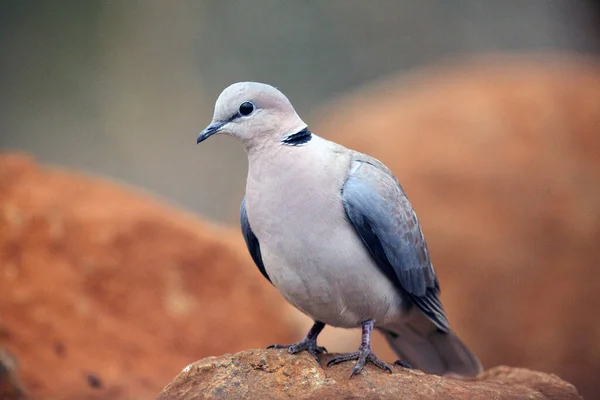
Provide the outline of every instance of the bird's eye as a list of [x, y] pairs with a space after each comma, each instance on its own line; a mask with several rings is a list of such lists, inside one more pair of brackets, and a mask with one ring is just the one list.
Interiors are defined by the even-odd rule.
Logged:
[[239, 111], [240, 115], [244, 116], [248, 116], [249, 115], [254, 111], [255, 107], [253, 103], [249, 102], [243, 102], [239, 107]]

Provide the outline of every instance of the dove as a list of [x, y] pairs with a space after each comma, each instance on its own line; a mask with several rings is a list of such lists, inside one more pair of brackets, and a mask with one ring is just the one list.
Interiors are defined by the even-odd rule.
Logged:
[[440, 287], [417, 216], [402, 187], [389, 169], [376, 159], [325, 139], [310, 131], [285, 95], [273, 86], [255, 82], [239, 82], [227, 87], [216, 100], [212, 122], [198, 135], [197, 144], [218, 133], [232, 136], [243, 144], [249, 160], [245, 195], [241, 202], [240, 215], [241, 229], [250, 254], [259, 271], [281, 294], [286, 300], [315, 322], [302, 341], [289, 345], [271, 345], [270, 348], [284, 348], [293, 354], [306, 351], [316, 359], [325, 349], [317, 345], [317, 338], [326, 325], [344, 328], [362, 328], [362, 341], [356, 352], [338, 355], [328, 362], [328, 366], [356, 359], [350, 377], [362, 371], [368, 362], [391, 373], [391, 366], [378, 358], [371, 349], [371, 334], [376, 329], [381, 332], [400, 359], [399, 363], [431, 374], [460, 377], [474, 377], [483, 370], [478, 359], [451, 329], [439, 297]]

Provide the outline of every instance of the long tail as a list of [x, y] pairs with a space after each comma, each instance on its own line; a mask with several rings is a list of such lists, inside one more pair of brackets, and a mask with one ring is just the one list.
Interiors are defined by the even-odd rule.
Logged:
[[416, 324], [411, 324], [412, 319], [396, 326], [391, 329], [380, 329], [393, 349], [402, 360], [408, 362], [412, 367], [431, 374], [461, 377], [473, 377], [483, 371], [482, 365], [477, 358], [461, 340], [452, 332], [443, 332], [430, 322], [419, 319]]

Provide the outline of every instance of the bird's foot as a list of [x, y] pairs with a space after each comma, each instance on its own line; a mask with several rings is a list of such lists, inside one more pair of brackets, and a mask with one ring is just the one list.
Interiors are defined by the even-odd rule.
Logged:
[[268, 346], [267, 349], [287, 349], [290, 354], [295, 354], [304, 351], [306, 351], [313, 356], [319, 364], [318, 354], [328, 351], [323, 347], [317, 346], [317, 338], [319, 334], [325, 326], [325, 324], [319, 321], [315, 321], [315, 322], [305, 337], [299, 342], [295, 344], [289, 345], [278, 345], [276, 344]]
[[412, 366], [408, 363], [402, 360], [398, 360], [394, 362], [394, 365], [397, 365], [403, 367], [403, 368], [412, 369]]
[[315, 358], [316, 361], [319, 362], [318, 355], [322, 353], [327, 352], [326, 348], [317, 345], [316, 339], [312, 339], [304, 338], [299, 342], [294, 344], [288, 345], [282, 345], [274, 344], [267, 347], [267, 349], [287, 349], [290, 354], [296, 354], [301, 352], [306, 351]]
[[392, 371], [391, 367], [386, 363], [382, 361], [371, 351], [370, 347], [361, 345], [361, 346], [357, 352], [343, 354], [332, 359], [327, 363], [327, 366], [335, 365], [344, 362], [352, 360], [357, 360], [356, 364], [352, 370], [350, 376], [351, 377], [358, 373], [362, 371], [367, 362], [371, 362], [372, 363], [379, 368], [391, 373]]

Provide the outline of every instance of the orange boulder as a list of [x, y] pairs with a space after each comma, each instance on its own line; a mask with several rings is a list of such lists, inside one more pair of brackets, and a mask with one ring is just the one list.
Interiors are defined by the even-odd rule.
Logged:
[[22, 380], [33, 399], [96, 399], [153, 398], [180, 369], [197, 358], [266, 345], [272, 342], [289, 342], [296, 338], [295, 330], [287, 318], [289, 308], [253, 265], [239, 233], [211, 226], [195, 218], [109, 182], [39, 166], [24, 156], [5, 154], [0, 156], [0, 347], [7, 347], [19, 361]]
[[519, 368], [497, 367], [472, 380], [453, 380], [395, 366], [390, 374], [370, 364], [359, 374], [349, 379], [350, 367], [346, 364], [322, 368], [334, 355], [322, 355], [320, 365], [308, 354], [291, 355], [283, 350], [249, 350], [240, 353], [208, 358], [189, 364], [163, 391], [156, 400], [246, 399], [345, 399], [462, 400], [506, 400], [535, 399], [558, 400], [582, 400], [575, 387], [555, 376]]

